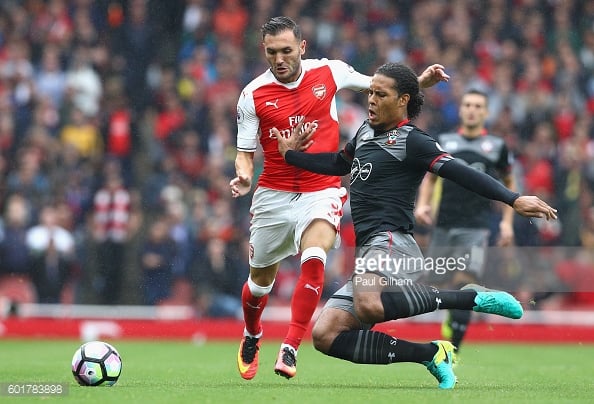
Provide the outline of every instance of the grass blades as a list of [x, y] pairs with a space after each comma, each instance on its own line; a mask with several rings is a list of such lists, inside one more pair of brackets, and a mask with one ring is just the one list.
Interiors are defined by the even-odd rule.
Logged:
[[[70, 373], [70, 364], [73, 353], [80, 346], [80, 341], [0, 340], [0, 383], [68, 383], [68, 394], [54, 397], [18, 397], [18, 403], [43, 402], [152, 403], [326, 403], [393, 403], [478, 402], [482, 403], [537, 402], [542, 403], [575, 402], [591, 402], [594, 385], [593, 345], [524, 345], [466, 344], [462, 350], [460, 363], [455, 369], [459, 382], [453, 391], [438, 391], [437, 383], [424, 367], [416, 364], [395, 364], [384, 366], [357, 365], [325, 356], [315, 351], [307, 341], [303, 344], [298, 357], [298, 374], [295, 379], [289, 380], [274, 375], [273, 368], [279, 346], [279, 342], [266, 342], [261, 346], [259, 374], [251, 381], [242, 381], [236, 369], [237, 342], [211, 342], [196, 345], [190, 342], [106, 340], [117, 348], [123, 358], [123, 372], [115, 387], [79, 387]], [[4, 391], [0, 401], [4, 403], [7, 397]]]

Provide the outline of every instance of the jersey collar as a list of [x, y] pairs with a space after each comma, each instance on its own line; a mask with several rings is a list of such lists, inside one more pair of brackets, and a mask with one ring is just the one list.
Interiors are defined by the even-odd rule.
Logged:
[[381, 133], [386, 133], [392, 131], [401, 127], [405, 125], [410, 122], [410, 119], [406, 118], [398, 123], [395, 127], [389, 129]]
[[[486, 128], [483, 128], [480, 133], [479, 137], [481, 136], [485, 136], [489, 133], [488, 132]], [[466, 136], [465, 136], [462, 130], [462, 128], [458, 128], [457, 133], [462, 136], [464, 137], [468, 137]]]

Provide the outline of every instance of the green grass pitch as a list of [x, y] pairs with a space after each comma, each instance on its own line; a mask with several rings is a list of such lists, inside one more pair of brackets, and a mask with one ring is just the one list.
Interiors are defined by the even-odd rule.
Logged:
[[299, 352], [297, 377], [290, 381], [275, 375], [272, 370], [278, 349], [278, 342], [267, 342], [261, 347], [259, 374], [251, 381], [242, 380], [235, 369], [237, 342], [209, 342], [205, 344], [194, 344], [190, 342], [109, 340], [119, 351], [123, 360], [123, 372], [115, 387], [79, 387], [70, 373], [70, 362], [75, 349], [81, 344], [77, 341], [0, 340], [0, 383], [68, 383], [68, 394], [54, 397], [14, 397], [1, 396], [0, 402], [27, 402], [152, 403], [332, 403], [432, 403], [455, 402], [506, 403], [530, 402], [547, 403], [570, 402], [592, 402], [594, 391], [594, 345], [526, 345], [466, 344], [456, 371], [459, 381], [453, 391], [438, 391], [436, 382], [423, 366], [412, 364], [395, 364], [384, 366], [357, 365], [324, 356], [313, 349], [310, 342], [305, 342]]

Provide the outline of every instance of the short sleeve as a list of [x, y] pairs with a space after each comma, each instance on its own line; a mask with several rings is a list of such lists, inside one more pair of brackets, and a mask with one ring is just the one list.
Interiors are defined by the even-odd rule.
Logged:
[[244, 89], [239, 98], [237, 105], [237, 114], [236, 118], [238, 131], [237, 132], [237, 150], [242, 151], [253, 152], [257, 149], [259, 130], [259, 119], [256, 113], [252, 92], [248, 91]]

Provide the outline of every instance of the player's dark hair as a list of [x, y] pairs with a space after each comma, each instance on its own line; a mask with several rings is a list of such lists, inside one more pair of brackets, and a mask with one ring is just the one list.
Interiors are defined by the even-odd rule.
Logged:
[[262, 39], [267, 35], [271, 35], [275, 36], [282, 32], [287, 30], [291, 30], [299, 42], [302, 38], [302, 33], [300, 27], [295, 21], [288, 17], [284, 16], [278, 16], [272, 18], [261, 27]]
[[376, 70], [376, 74], [380, 74], [394, 79], [395, 83], [394, 87], [398, 94], [410, 94], [410, 99], [407, 105], [407, 117], [412, 120], [420, 114], [424, 100], [424, 95], [420, 92], [420, 88], [417, 76], [411, 68], [401, 63], [385, 63]]
[[483, 91], [473, 88], [471, 88], [466, 91], [465, 91], [463, 95], [478, 95], [484, 97], [487, 105], [488, 103], [489, 98], [487, 93]]

